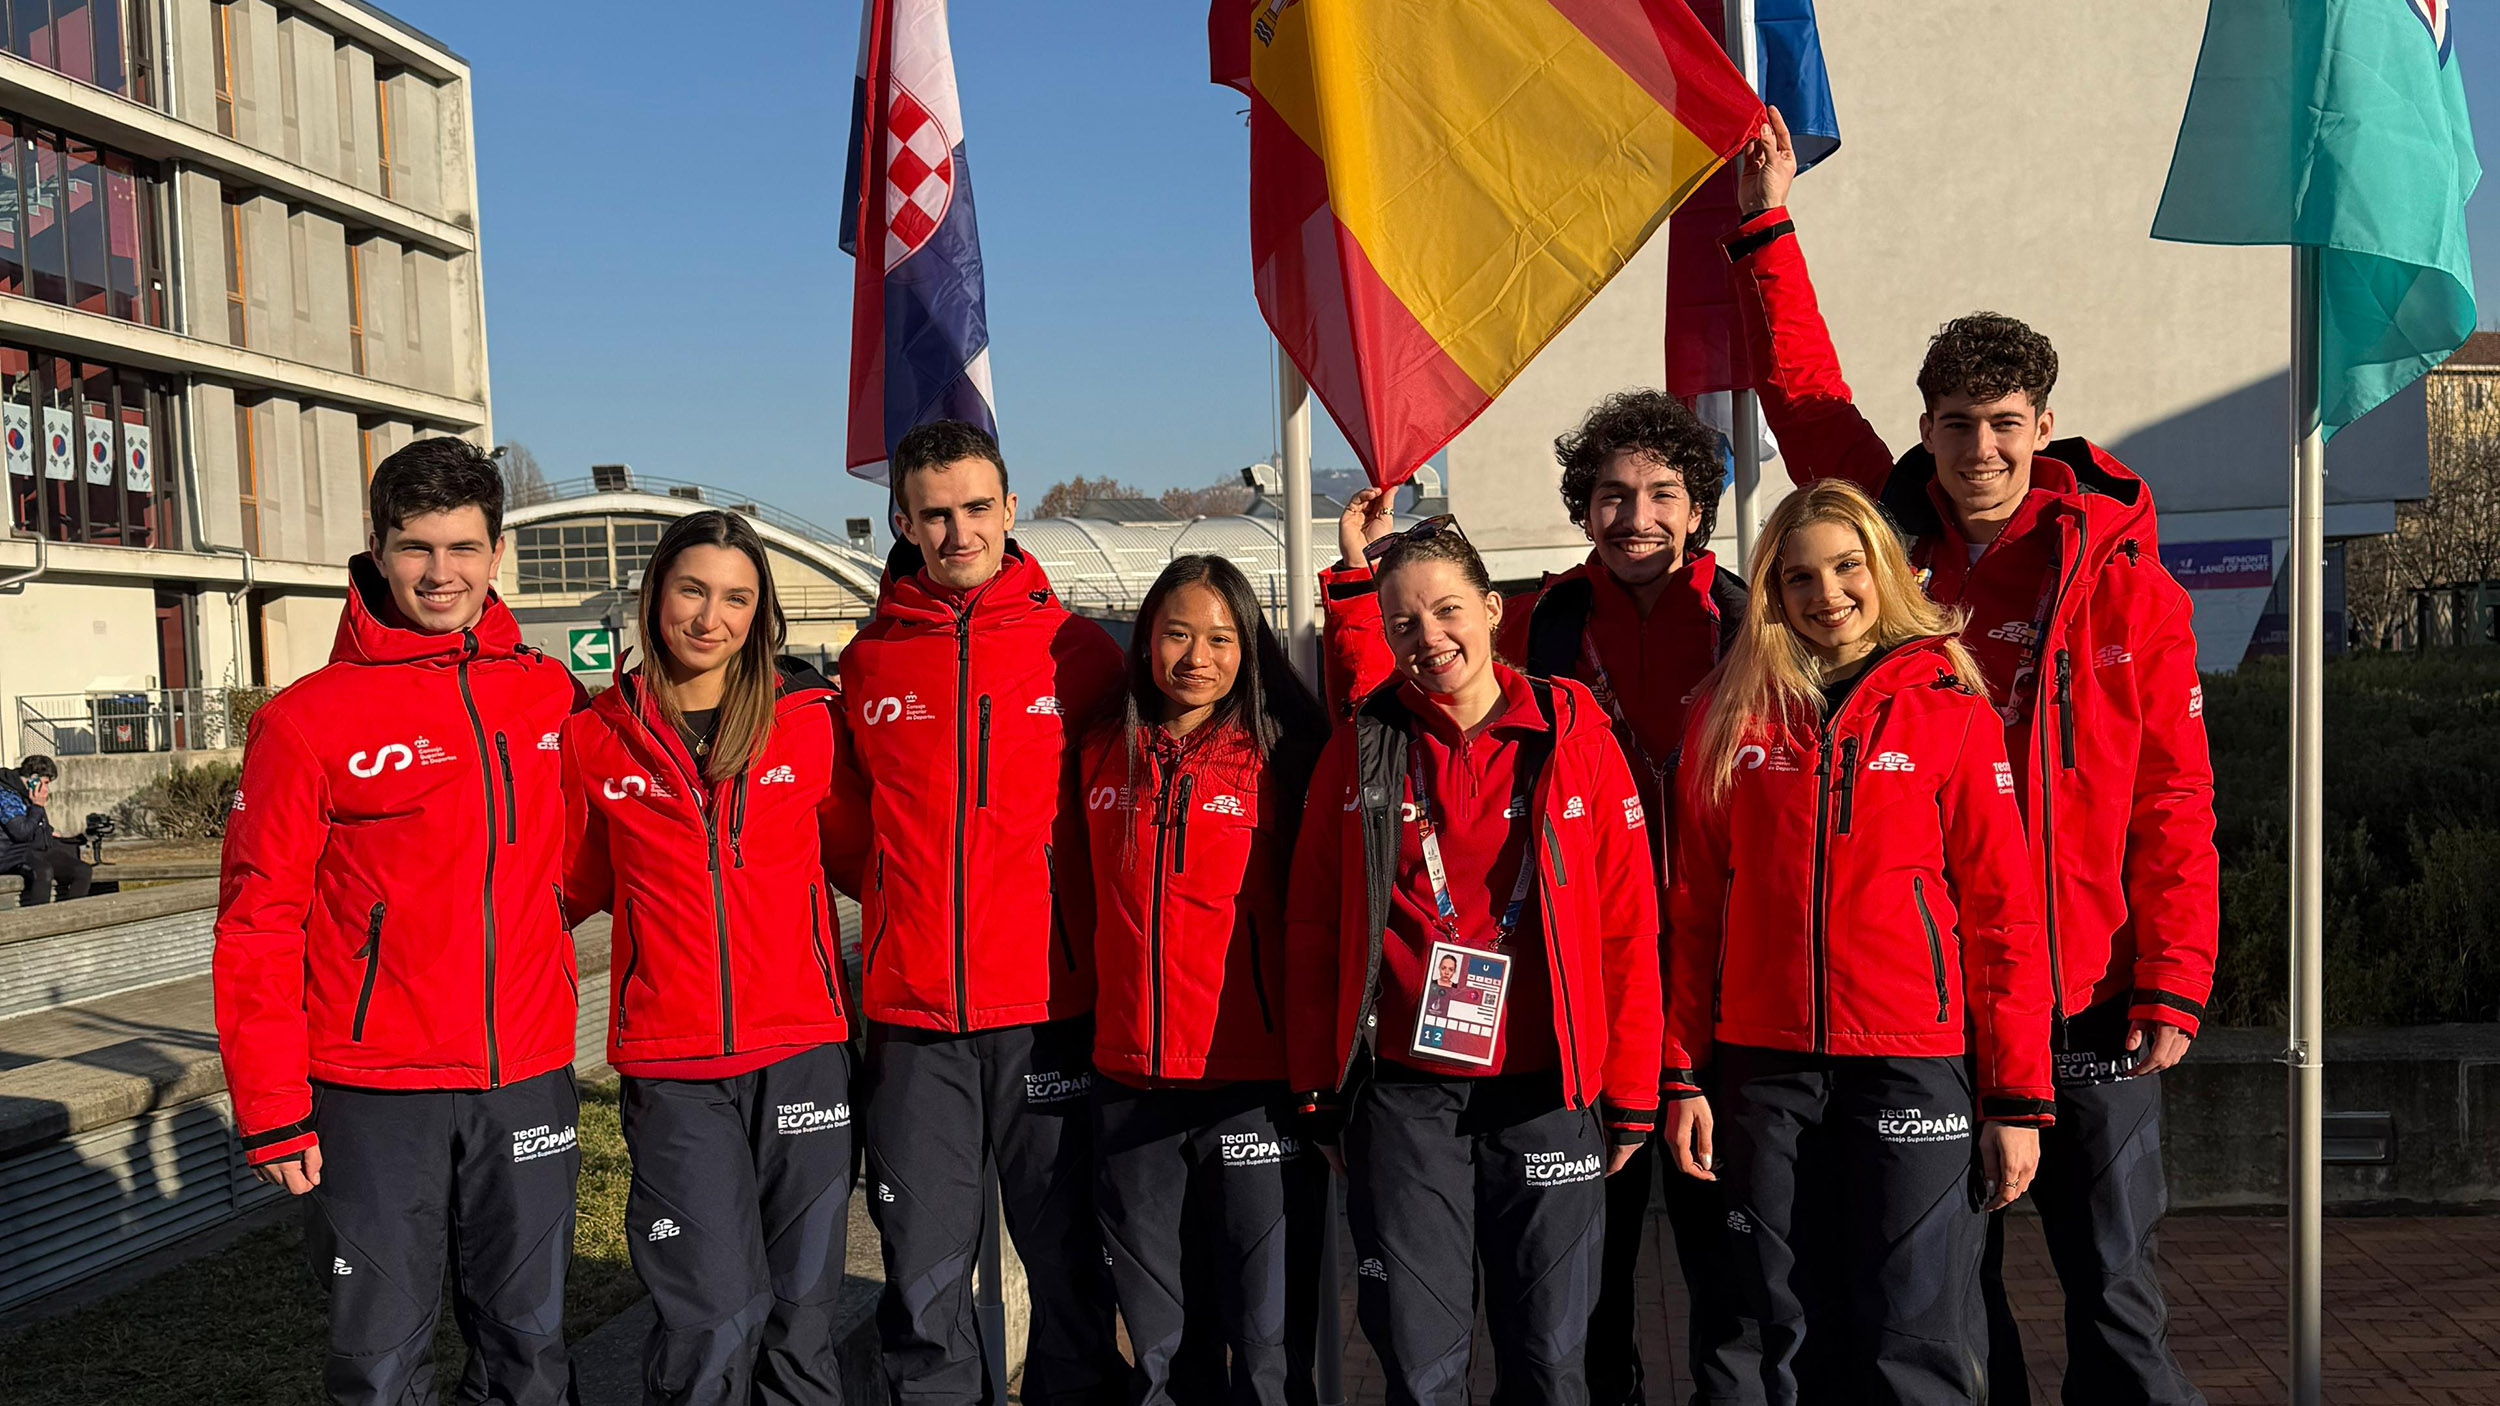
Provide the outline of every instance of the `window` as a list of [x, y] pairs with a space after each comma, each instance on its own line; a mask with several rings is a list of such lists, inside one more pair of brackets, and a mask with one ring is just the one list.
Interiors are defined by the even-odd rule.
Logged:
[[379, 172], [379, 191], [386, 199], [393, 196], [392, 154], [393, 150], [389, 81], [387, 76], [377, 75], [375, 87], [377, 112]]
[[0, 119], [0, 294], [25, 295], [25, 248], [22, 236], [22, 206], [19, 176], [23, 153], [15, 124]]
[[613, 584], [606, 523], [525, 526], [516, 530], [518, 589], [523, 594], [567, 593], [580, 594], [607, 589]]
[[17, 56], [79, 81], [144, 102], [151, 100], [145, 76], [148, 69], [145, 5], [123, 0], [13, 0], [10, 4], [9, 47]]
[[262, 554], [261, 525], [259, 507], [259, 471], [253, 422], [253, 407], [239, 401], [235, 405], [236, 466], [241, 510], [241, 547], [257, 557]]
[[231, 138], [236, 135], [234, 92], [235, 50], [233, 27], [233, 4], [220, 0], [212, 6], [215, 31], [214, 62], [217, 131]]
[[364, 294], [362, 274], [362, 247], [351, 241], [346, 245], [348, 301], [348, 336], [352, 371], [359, 376], [368, 375], [365, 337]]
[[224, 264], [230, 346], [248, 347], [247, 330], [248, 325], [244, 259], [243, 195], [229, 191], [224, 194]]
[[155, 167], [124, 154], [32, 126], [23, 119], [0, 113], [0, 293], [23, 296], [153, 326], [165, 326], [164, 289], [156, 238], [158, 232]]
[[32, 296], [42, 301], [67, 305], [69, 288], [65, 230], [62, 215], [62, 163], [57, 143], [49, 133], [37, 133], [22, 144], [28, 159], [21, 165], [21, 187]]
[[135, 371], [73, 361], [31, 349], [0, 346], [0, 446], [5, 448], [10, 523], [17, 531], [58, 540], [145, 547], [159, 544], [171, 501], [169, 487], [155, 469], [165, 398], [163, 383]]
[[663, 531], [663, 524], [652, 521], [615, 520], [610, 526], [614, 549], [614, 565], [613, 580], [620, 587], [634, 584], [636, 575], [647, 565]]
[[309, 405], [300, 407], [297, 415], [299, 451], [307, 549], [306, 556], [317, 557], [325, 554], [327, 540], [325, 495], [318, 415]]
[[102, 166], [96, 148], [74, 140], [64, 143], [63, 164], [71, 305], [83, 311], [103, 314], [108, 311], [107, 267], [109, 249]]

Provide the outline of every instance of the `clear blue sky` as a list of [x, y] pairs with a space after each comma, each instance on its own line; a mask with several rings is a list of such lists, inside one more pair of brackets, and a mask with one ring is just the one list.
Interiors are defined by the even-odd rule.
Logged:
[[[882, 516], [883, 493], [840, 472], [852, 262], [835, 245], [859, 15], [853, 0], [711, 6], [607, 0], [597, 8], [497, 0], [380, 0], [469, 59], [475, 80], [492, 380], [499, 437], [528, 443], [553, 477], [611, 460], [753, 496], [839, 530], [844, 515]], [[1205, 81], [1203, 0], [1098, 0], [1085, 4], [963, 0], [953, 6], [955, 50], [984, 249], [1002, 441], [1028, 505], [1048, 483], [1075, 473], [1109, 473], [1150, 489], [1208, 482], [1271, 452], [1269, 344], [1248, 285], [1244, 100]], [[2500, 21], [2487, 6], [2457, 5], [2451, 23], [2492, 175], [2470, 209], [2485, 326], [2500, 325]], [[1322, 413], [1314, 459], [1323, 468], [1355, 462]]]

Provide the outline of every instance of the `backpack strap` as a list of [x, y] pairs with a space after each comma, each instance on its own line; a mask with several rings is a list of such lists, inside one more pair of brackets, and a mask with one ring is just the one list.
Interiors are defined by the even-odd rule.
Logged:
[[1710, 599], [1717, 616], [1717, 653], [1722, 659], [1732, 646], [1743, 619], [1750, 595], [1749, 587], [1742, 575], [1726, 570], [1714, 570], [1709, 593]]

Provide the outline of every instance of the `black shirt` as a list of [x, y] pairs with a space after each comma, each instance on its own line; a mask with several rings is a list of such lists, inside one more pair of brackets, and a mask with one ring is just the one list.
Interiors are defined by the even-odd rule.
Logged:
[[710, 745], [717, 730], [719, 709], [685, 710], [680, 716], [679, 733], [690, 754], [700, 766], [707, 758]]
[[1867, 657], [1861, 667], [1845, 679], [1825, 682], [1821, 688], [1824, 706], [1823, 715], [1827, 722], [1839, 712], [1852, 692], [1877, 666], [1889, 649], [1879, 648]]

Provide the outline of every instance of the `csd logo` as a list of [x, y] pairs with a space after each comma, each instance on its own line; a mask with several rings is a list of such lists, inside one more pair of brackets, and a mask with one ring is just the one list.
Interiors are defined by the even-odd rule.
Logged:
[[393, 743], [371, 752], [360, 750], [350, 756], [347, 769], [357, 778], [370, 778], [378, 775], [385, 770], [404, 770], [413, 765], [415, 758], [412, 750], [407, 744]]
[[1749, 744], [1740, 748], [1736, 755], [1737, 764], [1744, 769], [1760, 769], [1768, 757], [1763, 745]]
[[1106, 810], [1118, 808], [1122, 805], [1122, 787], [1102, 786], [1089, 790], [1087, 803], [1090, 810]]
[[649, 784], [647, 778], [638, 774], [630, 774], [603, 782], [603, 793], [608, 799], [619, 800], [632, 796], [642, 796], [647, 794]]
[[898, 720], [903, 716], [903, 703], [900, 697], [888, 696], [867, 701], [863, 707], [862, 718], [864, 723], [871, 725]]

